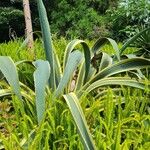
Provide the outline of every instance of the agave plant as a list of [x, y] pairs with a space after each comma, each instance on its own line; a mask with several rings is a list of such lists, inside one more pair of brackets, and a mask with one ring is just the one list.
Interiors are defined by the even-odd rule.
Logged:
[[[133, 58], [124, 60], [120, 60], [120, 53], [117, 45], [115, 41], [109, 38], [104, 38], [98, 39], [91, 49], [85, 41], [77, 39], [70, 42], [67, 46], [64, 55], [63, 66], [59, 65], [61, 64], [56, 54], [52, 41], [50, 29], [48, 22], [46, 12], [42, 0], [37, 0], [39, 14], [45, 50], [46, 60], [26, 61], [22, 61], [15, 63], [13, 61], [10, 57], [2, 56], [0, 58], [0, 69], [3, 75], [8, 82], [11, 88], [4, 88], [0, 90], [0, 96], [8, 95], [13, 93], [17, 95], [21, 102], [23, 108], [27, 99], [34, 106], [34, 102], [32, 96], [35, 97], [36, 112], [37, 116], [38, 125], [40, 125], [44, 117], [45, 109], [45, 102], [46, 90], [47, 86], [54, 98], [65, 99], [68, 105], [73, 117], [76, 124], [85, 149], [96, 149], [93, 140], [91, 136], [81, 107], [79, 101], [80, 97], [86, 93], [89, 93], [99, 88], [104, 89], [100, 87], [115, 85], [120, 86], [124, 85], [134, 87], [141, 89], [145, 89], [145, 82], [141, 80], [141, 81], [127, 77], [121, 76], [122, 71], [123, 72], [145, 68], [150, 66], [150, 62], [148, 59], [140, 58]], [[19, 81], [17, 70], [22, 63], [27, 63], [35, 67], [35, 71], [33, 74], [34, 79], [35, 91], [33, 91], [28, 87], [21, 83]], [[119, 60], [114, 62], [112, 58], [107, 54], [102, 52], [100, 48], [107, 42], [111, 43], [115, 51], [115, 57]], [[82, 49], [77, 49], [78, 44], [82, 46]], [[28, 93], [32, 93], [30, 97]], [[97, 63], [97, 58], [99, 62]]]

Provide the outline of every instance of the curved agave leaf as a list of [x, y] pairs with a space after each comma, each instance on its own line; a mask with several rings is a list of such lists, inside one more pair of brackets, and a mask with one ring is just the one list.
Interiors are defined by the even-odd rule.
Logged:
[[107, 43], [109, 42], [112, 46], [115, 51], [116, 56], [119, 61], [120, 59], [120, 54], [119, 49], [117, 44], [114, 40], [110, 38], [104, 38], [106, 37], [102, 38], [99, 38], [95, 43], [91, 50], [92, 50], [93, 53], [95, 53], [102, 47]]
[[52, 88], [53, 92], [55, 89], [55, 73], [54, 62], [55, 62], [54, 58], [53, 47], [51, 35], [50, 29], [47, 17], [47, 14], [42, 0], [37, 0], [37, 3], [39, 15], [41, 27], [42, 32], [43, 36], [44, 45], [45, 49], [46, 58], [49, 62], [50, 63], [51, 71], [49, 82], [50, 88]]
[[[84, 84], [83, 79], [84, 81], [84, 72], [85, 74], [84, 69], [85, 69], [84, 62], [83, 63], [79, 69], [79, 73], [78, 75], [76, 84], [74, 92], [75, 91], [76, 91], [80, 89]], [[102, 53], [102, 58], [100, 60], [100, 64], [98, 68], [100, 69], [98, 70], [101, 70], [111, 65], [112, 63], [112, 59], [108, 54], [104, 53]], [[90, 67], [89, 74], [88, 73], [87, 81], [89, 80], [95, 75], [96, 71], [94, 68]]]
[[[84, 78], [85, 68], [84, 63], [86, 62], [83, 62], [79, 69], [79, 72], [77, 77], [76, 84], [74, 90], [74, 92], [79, 91], [77, 90], [81, 90], [80, 89], [84, 84]], [[96, 71], [96, 69], [92, 67], [91, 66], [88, 74], [87, 81], [88, 81], [95, 75]]]
[[108, 54], [104, 53], [103, 52], [100, 64], [99, 70], [103, 70], [105, 68], [111, 65], [113, 60], [112, 59]]
[[80, 105], [79, 100], [75, 94], [74, 93], [70, 93], [66, 95], [63, 95], [64, 99], [65, 99], [68, 105], [75, 122], [81, 138], [82, 140], [83, 146], [84, 144], [84, 149], [87, 150], [94, 150], [96, 149], [93, 141], [88, 128], [85, 117], [84, 118], [84, 114]]
[[39, 125], [41, 121], [42, 121], [45, 110], [45, 88], [48, 82], [48, 81], [50, 74], [50, 66], [48, 62], [49, 61], [38, 60], [34, 62], [33, 63], [36, 68], [37, 68], [35, 72], [34, 73], [34, 78], [35, 88], [36, 104], [36, 108], [38, 121]]
[[0, 69], [3, 74], [10, 85], [13, 91], [18, 97], [21, 101], [22, 100], [22, 96], [21, 95], [19, 81], [17, 70], [15, 65], [13, 61], [10, 57], [4, 56], [0, 56]]
[[80, 89], [79, 94], [81, 90], [81, 93], [87, 89], [90, 85], [96, 81], [110, 76], [115, 75], [119, 73], [127, 71], [140, 69], [148, 67], [150, 67], [150, 60], [142, 58], [134, 58], [130, 59], [124, 60], [120, 62], [119, 62], [108, 67], [104, 69], [98, 73], [89, 81]]
[[72, 52], [77, 45], [81, 44], [84, 50], [85, 62], [85, 71], [84, 78], [84, 82], [86, 82], [88, 75], [91, 61], [90, 63], [90, 59], [91, 59], [90, 49], [86, 43], [85, 41], [77, 39], [76, 39], [72, 41], [67, 45], [65, 52], [64, 57], [63, 63], [64, 61], [63, 68], [64, 70], [65, 68], [69, 54]]
[[55, 77], [56, 87], [58, 87], [58, 85], [62, 77], [62, 72], [60, 63], [57, 55], [56, 54], [54, 55], [55, 59], [55, 65], [54, 63], [55, 71]]
[[79, 51], [74, 51], [71, 53], [70, 54], [68, 58], [68, 61], [65, 68], [63, 76], [59, 84], [57, 89], [56, 90], [55, 95], [56, 97], [60, 95], [63, 91], [66, 86], [70, 80], [71, 76], [73, 75], [73, 71], [74, 72], [81, 61], [82, 60], [82, 56], [83, 56], [81, 52]]
[[[96, 81], [89, 86], [84, 92], [88, 93], [97, 88], [98, 88], [102, 86], [113, 85], [122, 85], [129, 86], [137, 88], [144, 90], [145, 88], [145, 83], [143, 82], [138, 81], [134, 79], [122, 77], [108, 77], [110, 78], [106, 78]], [[150, 86], [150, 83], [149, 84]]]
[[[141, 70], [140, 69], [136, 69], [137, 73], [135, 72], [130, 72], [135, 75], [140, 79], [144, 78], [142, 79], [146, 78], [145, 77]], [[132, 58], [136, 58], [138, 57], [134, 54], [125, 54], [127, 55], [122, 55], [122, 57], [124, 57], [128, 59]]]
[[[85, 62], [82, 62], [81, 66], [79, 68], [79, 72], [76, 80], [76, 84], [74, 90], [75, 91], [76, 91], [81, 88], [84, 83], [84, 79], [85, 69]], [[90, 73], [90, 72], [89, 71], [89, 73]]]
[[92, 83], [97, 80], [113, 75], [123, 72], [133, 70], [140, 69], [148, 67], [150, 67], [150, 60], [142, 58], [133, 58], [125, 60], [124, 60], [115, 64], [112, 65], [104, 69], [96, 75], [95, 76], [93, 79], [91, 79], [90, 83]]
[[126, 48], [130, 46], [130, 44], [134, 43], [138, 38], [139, 37], [144, 33], [148, 31], [149, 29], [150, 31], [150, 28], [148, 28], [140, 32], [128, 40], [123, 46], [120, 50], [120, 55], [122, 55], [122, 54], [125, 50]]

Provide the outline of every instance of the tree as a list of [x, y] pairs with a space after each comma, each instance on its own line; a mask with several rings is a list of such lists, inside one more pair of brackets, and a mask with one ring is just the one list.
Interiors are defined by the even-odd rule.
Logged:
[[28, 39], [28, 48], [29, 48], [32, 55], [34, 56], [33, 49], [33, 30], [32, 26], [31, 13], [30, 9], [29, 0], [23, 0], [24, 15], [25, 19], [25, 25], [26, 27], [25, 32], [26, 36]]

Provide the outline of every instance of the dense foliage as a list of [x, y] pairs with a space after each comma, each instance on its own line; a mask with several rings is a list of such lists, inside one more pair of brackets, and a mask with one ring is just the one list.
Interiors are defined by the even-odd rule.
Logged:
[[[2, 101], [1, 105], [2, 109], [0, 140], [0, 149], [11, 149], [15, 146], [18, 149], [63, 149], [87, 149], [85, 150], [108, 149], [116, 150], [125, 149], [147, 149], [150, 143], [149, 126], [149, 88], [150, 84], [149, 79], [149, 71], [150, 63], [149, 59], [143, 58], [146, 56], [133, 54], [129, 55], [125, 53], [126, 48], [149, 32], [150, 27], [137, 34], [130, 39], [120, 48], [114, 40], [110, 38], [100, 38], [90, 46], [85, 41], [77, 39], [73, 40], [69, 43], [64, 51], [63, 60], [58, 58], [57, 53], [54, 47], [47, 16], [45, 8], [41, 0], [37, 0], [42, 36], [44, 47], [45, 60], [38, 59], [32, 61], [27, 59], [15, 62], [8, 56], [0, 56], [0, 87], [0, 96]], [[113, 55], [109, 55], [103, 51], [103, 47], [109, 42], [113, 48]], [[29, 79], [32, 74], [32, 79], [33, 88], [20, 80], [20, 72], [23, 79], [26, 75]], [[20, 51], [22, 46], [15, 52], [20, 58], [22, 51]], [[60, 49], [62, 50], [61, 44], [58, 43]], [[27, 66], [31, 67], [31, 73]], [[27, 72], [24, 74], [21, 70]], [[7, 117], [8, 120], [4, 121]]]
[[[52, 29], [52, 33], [54, 33], [58, 35], [59, 36], [66, 36], [70, 38], [76, 37], [80, 37], [82, 38], [86, 36], [88, 38], [95, 38], [101, 36], [105, 36], [109, 35], [108, 28], [105, 24], [106, 21], [104, 17], [106, 10], [117, 5], [117, 0], [114, 1], [110, 0], [97, 0], [95, 1], [91, 0], [87, 0], [86, 2], [83, 0], [75, 0], [77, 1], [71, 0], [54, 0], [48, 1], [50, 0], [45, 0], [44, 3], [46, 7], [48, 14], [49, 21], [51, 25]], [[23, 17], [23, 13], [22, 0], [0, 0], [0, 10], [2, 10], [6, 15], [7, 17], [12, 11], [14, 12], [18, 12], [19, 10], [20, 14], [14, 13], [12, 18], [3, 18], [6, 17], [1, 14], [0, 15], [1, 23], [0, 28], [2, 32], [3, 30], [2, 34], [5, 33], [5, 36], [0, 38], [0, 41], [9, 40], [9, 29], [13, 27], [13, 31], [15, 31], [18, 37], [24, 34], [24, 26], [25, 28]], [[30, 0], [30, 4], [31, 10], [32, 20], [34, 31], [40, 30], [38, 15], [36, 1], [34, 0]], [[18, 20], [21, 25], [21, 29], [19, 24], [17, 21], [13, 21], [13, 25], [11, 20]], [[8, 12], [8, 8], [9, 9], [13, 10], [10, 12]], [[6, 8], [4, 10], [4, 7], [8, 7]], [[5, 22], [6, 20], [7, 24]]]
[[0, 8], [0, 35], [4, 35], [0, 37], [0, 42], [7, 40], [14, 39], [18, 36], [22, 36], [24, 33], [24, 19], [23, 12], [17, 9], [15, 9], [11, 7], [5, 7], [7, 8], [3, 7], [5, 8]]
[[118, 8], [113, 10], [109, 10], [107, 15], [110, 17], [108, 19], [111, 23], [111, 30], [112, 35], [114, 38], [118, 38], [119, 40], [123, 40], [127, 39], [131, 37], [140, 30], [141, 30], [147, 27], [150, 27], [150, 1], [148, 0], [131, 0], [125, 1], [127, 0], [121, 0], [121, 2], [118, 7]]
[[[108, 36], [118, 40], [118, 39], [122, 41], [134, 35], [137, 31], [149, 26], [150, 18], [150, 4], [148, 0], [132, 0], [128, 1], [122, 0], [87, 0], [86, 2], [83, 0], [55, 0], [47, 1], [49, 0], [44, 0], [45, 7], [48, 13], [48, 18], [52, 29], [52, 33], [58, 36], [64, 36], [70, 38], [78, 37], [82, 38], [86, 37], [90, 39], [99, 37]], [[0, 38], [1, 42], [6, 40], [6, 41], [10, 39], [11, 34], [10, 29], [19, 37], [24, 35], [24, 27], [25, 29], [23, 13], [22, 0], [0, 0], [0, 26], [1, 32], [4, 36]], [[37, 9], [37, 5], [35, 0], [30, 0], [30, 4], [31, 10], [32, 20], [34, 31], [40, 30], [40, 28]], [[10, 16], [13, 12], [13, 16], [11, 18]], [[20, 22], [20, 26], [18, 22]]]

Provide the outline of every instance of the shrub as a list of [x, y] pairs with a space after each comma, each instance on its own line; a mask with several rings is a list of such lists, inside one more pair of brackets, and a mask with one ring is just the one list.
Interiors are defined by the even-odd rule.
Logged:
[[[87, 0], [86, 2], [83, 0], [75, 0], [77, 1], [71, 0], [55, 0], [50, 1], [44, 1], [45, 6], [48, 13], [48, 21], [49, 19], [51, 25], [52, 33], [57, 33], [58, 36], [66, 36], [67, 38], [71, 38], [78, 37], [83, 38], [85, 37], [90, 39], [95, 38], [102, 36], [109, 36], [110, 34], [106, 25], [107, 20], [106, 20], [104, 16], [107, 9], [112, 6], [116, 5], [118, 0], [113, 1], [111, 0], [94, 0], [96, 1], [91, 0]], [[33, 27], [34, 31], [40, 30], [39, 20], [37, 14], [38, 14], [36, 0], [30, 0], [30, 4], [32, 19]], [[5, 0], [7, 1], [0, 0], [0, 7], [10, 7], [15, 10], [20, 10], [23, 14], [22, 0]], [[16, 26], [15, 30], [17, 33], [18, 37], [23, 35], [22, 29], [20, 29], [20, 26], [25, 27], [21, 25], [18, 26], [18, 22], [14, 22], [15, 26]], [[8, 28], [0, 27], [2, 31], [4, 28], [7, 34], [8, 35], [1, 39], [1, 41], [7, 40], [9, 39]], [[19, 19], [22, 25], [22, 20], [20, 20], [20, 15], [19, 17], [15, 12], [13, 18]], [[9, 22], [8, 18], [6, 22]], [[19, 30], [16, 31], [16, 27]], [[8, 13], [6, 9], [5, 11], [7, 13]]]
[[133, 36], [136, 33], [137, 29], [141, 30], [144, 26], [144, 28], [150, 26], [150, 6], [149, 1], [145, 0], [146, 1], [140, 0], [134, 0], [126, 1], [122, 0], [120, 3], [119, 7], [117, 9], [111, 10], [107, 12], [108, 18], [112, 23], [111, 24], [112, 36], [117, 39], [122, 40], [128, 39], [128, 38]]
[[[49, 19], [51, 20], [50, 25], [51, 23], [52, 32], [55, 32], [59, 34], [57, 35], [61, 35], [66, 36], [70, 38], [78, 37], [85, 38], [83, 37], [92, 38], [96, 38], [102, 35], [106, 36], [108, 33], [108, 32], [104, 25], [104, 19], [98, 14], [100, 14], [99, 9], [95, 9], [94, 6], [91, 5], [94, 4], [96, 5], [97, 1], [91, 3], [91, 1], [89, 0], [89, 1], [85, 3], [83, 0], [71, 1], [61, 0], [54, 4], [55, 7], [49, 11], [50, 15], [50, 17]], [[93, 34], [93, 29], [97, 29], [95, 31]], [[98, 29], [98, 32], [95, 32], [97, 31]]]
[[19, 10], [15, 9], [11, 7], [7, 7], [9, 8], [0, 8], [0, 35], [4, 35], [0, 37], [0, 42], [7, 40], [5, 41], [7, 41], [14, 38], [24, 34], [25, 25], [24, 24], [24, 19], [23, 12]]

